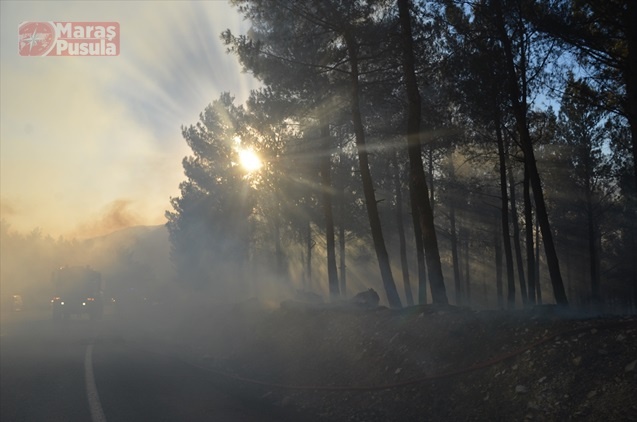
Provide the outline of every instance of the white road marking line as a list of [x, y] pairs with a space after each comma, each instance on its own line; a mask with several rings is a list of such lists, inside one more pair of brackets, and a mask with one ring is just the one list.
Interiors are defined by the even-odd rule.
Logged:
[[92, 356], [93, 344], [89, 344], [86, 350], [84, 363], [85, 371], [85, 380], [87, 396], [92, 422], [106, 422], [106, 420], [101, 404], [95, 382], [93, 371]]

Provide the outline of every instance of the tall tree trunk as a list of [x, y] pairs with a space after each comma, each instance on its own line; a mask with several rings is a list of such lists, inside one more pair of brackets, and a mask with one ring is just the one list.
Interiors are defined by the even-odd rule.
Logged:
[[423, 238], [417, 206], [413, 200], [410, 200], [411, 213], [412, 217], [412, 222], [415, 238], [415, 243], [417, 263], [418, 281], [418, 303], [422, 305], [427, 303], [427, 280]]
[[462, 283], [460, 271], [460, 267], [458, 249], [458, 239], [456, 225], [455, 205], [454, 205], [452, 200], [449, 205], [450, 207], [449, 213], [450, 229], [450, 235], [452, 258], [454, 278], [455, 296], [456, 305], [460, 306], [462, 303]]
[[509, 219], [509, 203], [507, 189], [506, 155], [499, 114], [499, 110], [495, 109], [495, 120], [496, 136], [498, 148], [500, 179], [501, 203], [501, 217], [502, 233], [504, 244], [504, 248], [506, 263], [507, 285], [507, 307], [512, 308], [515, 306], [515, 291], [513, 261], [510, 238]]
[[[519, 101], [523, 94], [520, 90], [515, 63], [512, 50], [511, 41], [507, 33], [502, 8], [501, 0], [494, 0], [497, 27], [500, 33], [500, 37], [506, 60], [508, 89], [517, 129], [524, 154], [525, 164], [528, 165], [537, 214], [540, 223], [547, 262], [555, 299], [558, 305], [567, 306], [568, 302], [559, 266], [559, 261], [554, 243], [544, 197], [542, 185], [527, 124], [526, 105]], [[527, 71], [522, 68], [522, 72]]]
[[523, 191], [525, 223], [525, 238], [527, 262], [528, 284], [528, 302], [533, 305], [536, 303], [535, 280], [535, 268], [533, 230], [534, 223], [533, 218], [532, 206], [530, 194], [530, 183], [527, 166], [525, 164], [524, 169]]
[[535, 260], [536, 268], [535, 266], [536, 286], [536, 294], [537, 302], [540, 306], [543, 303], [542, 298], [542, 292], [540, 280], [540, 237], [539, 220], [536, 212], [535, 229]]
[[465, 305], [470, 306], [471, 302], [471, 273], [470, 250], [470, 239], [469, 230], [465, 230], [466, 236], [464, 244], [465, 246], [465, 301]]
[[523, 305], [527, 305], [528, 299], [525, 278], [523, 258], [522, 256], [520, 240], [520, 232], [517, 209], [515, 182], [511, 166], [509, 166], [508, 171], [510, 195], [511, 211], [511, 215], [513, 230], [513, 241], [516, 260], [516, 264], [518, 272], [518, 278], [522, 302]]
[[321, 125], [322, 155], [320, 167], [322, 189], [324, 220], [325, 218], [326, 246], [328, 278], [328, 282], [330, 297], [333, 300], [339, 298], [339, 285], [336, 262], [335, 245], [335, 234], [333, 213], [332, 206], [332, 192], [333, 190], [331, 180], [331, 148], [329, 124], [323, 123]]
[[396, 153], [392, 157], [392, 162], [394, 169], [394, 186], [396, 198], [396, 222], [399, 239], [399, 244], [401, 267], [406, 301], [409, 306], [413, 306], [414, 304], [413, 296], [410, 281], [405, 232], [403, 218], [403, 204], [401, 180]]
[[[274, 231], [276, 266], [277, 275], [287, 280], [287, 272], [285, 260], [285, 256], [283, 251], [281, 239], [280, 221], [280, 217], [281, 213], [278, 211], [276, 216], [274, 216]], [[277, 209], [279, 205], [277, 202]]]
[[[624, 76], [626, 83], [626, 88], [628, 108], [627, 115], [631, 132], [631, 143], [633, 159], [633, 168], [635, 180], [635, 190], [637, 193], [637, 25], [634, 24], [637, 20], [637, 2], [633, 1], [627, 1], [628, 7], [628, 12], [625, 17], [625, 28], [627, 28], [628, 52], [628, 65], [624, 72]], [[635, 298], [637, 301], [637, 292]]]
[[311, 221], [308, 216], [306, 227], [306, 271], [307, 291], [313, 291], [312, 280], [312, 250], [314, 245], [313, 241], [312, 232]]
[[[344, 165], [342, 159], [339, 164], [340, 168], [340, 172], [339, 201], [339, 248], [340, 270], [340, 293], [343, 298], [347, 298], [347, 278], [346, 255], [346, 236], [345, 225], [346, 215], [345, 200], [346, 190]], [[339, 142], [339, 148], [343, 153], [343, 147], [342, 142]]]
[[[420, 221], [420, 217], [418, 207], [416, 201], [410, 200], [411, 211], [412, 215], [412, 222], [416, 239], [415, 238], [418, 278], [418, 304], [426, 304], [428, 300], [427, 287], [427, 268], [425, 258], [424, 249], [423, 234]], [[430, 166], [429, 168], [432, 172], [433, 165], [431, 157], [432, 157], [432, 146], [430, 143], [428, 151], [430, 160], [429, 162]], [[430, 173], [430, 183], [432, 183], [432, 188], [429, 193], [433, 194], [433, 175]], [[434, 208], [433, 195], [430, 199], [433, 213]]]
[[457, 306], [461, 305], [463, 301], [463, 288], [460, 267], [458, 245], [458, 231], [456, 227], [456, 199], [453, 186], [455, 183], [455, 171], [451, 151], [448, 153], [448, 178], [451, 186], [448, 190], [452, 193], [448, 196], [449, 208], [450, 238], [452, 257], [452, 262], [454, 278], [455, 296], [455, 301]]
[[593, 209], [592, 196], [590, 190], [588, 190], [586, 196], [587, 205], [586, 206], [587, 224], [588, 238], [588, 247], [590, 266], [591, 294], [592, 305], [597, 308], [601, 301], [600, 292], [600, 264], [599, 255], [597, 247], [598, 238], [594, 213]]
[[496, 221], [494, 233], [494, 248], [495, 256], [496, 278], [496, 284], [497, 302], [499, 310], [504, 308], [503, 286], [502, 279], [502, 244], [501, 221], [500, 223], [501, 218], [496, 218]]
[[585, 200], [588, 240], [589, 265], [591, 286], [591, 305], [596, 309], [600, 304], [600, 263], [599, 254], [597, 246], [598, 242], [598, 232], [595, 218], [593, 198], [594, 193], [591, 181], [593, 177], [593, 165], [590, 153], [591, 147], [590, 142], [587, 138], [585, 146], [582, 146], [584, 159], [583, 161], [585, 184]]
[[342, 297], [345, 298], [347, 297], [347, 280], [346, 257], [346, 241], [345, 236], [344, 213], [344, 189], [341, 190], [340, 212], [341, 216], [340, 215], [339, 234], [339, 248], [340, 270], [340, 292]]
[[401, 34], [403, 54], [402, 64], [408, 101], [407, 138], [410, 167], [410, 190], [411, 200], [416, 202], [420, 218], [427, 266], [432, 295], [433, 304], [448, 304], [442, 269], [429, 194], [426, 182], [421, 152], [420, 132], [421, 118], [421, 100], [415, 72], [415, 63], [409, 0], [397, 0], [401, 27]]
[[434, 143], [430, 142], [427, 149], [428, 173], [429, 177], [430, 191], [429, 189], [430, 197], [430, 202], [433, 216], [435, 212], [435, 199], [434, 172], [433, 159]]
[[401, 308], [402, 306], [392, 274], [390, 262], [383, 235], [369, 164], [369, 155], [366, 144], [365, 133], [360, 110], [360, 92], [359, 79], [358, 56], [357, 46], [352, 34], [345, 32], [344, 37], [349, 56], [351, 87], [351, 106], [352, 118], [355, 135], [361, 177], [366, 206], [373, 242], [388, 303], [391, 308]]
[[[627, 42], [628, 56], [627, 65], [624, 71], [624, 77], [626, 81], [626, 89], [628, 108], [627, 116], [631, 132], [631, 144], [633, 159], [633, 167], [635, 188], [634, 195], [637, 200], [637, 25], [634, 24], [637, 19], [637, 2], [633, 1], [627, 1], [628, 11], [624, 17], [625, 21], [624, 26], [627, 30]], [[637, 261], [636, 232], [634, 220], [630, 227], [631, 232], [632, 254], [633, 301], [635, 309], [637, 309]], [[637, 202], [632, 201], [633, 211]]]
[[637, 312], [637, 230], [634, 221], [629, 230], [629, 242], [627, 242], [631, 247], [632, 252], [634, 257], [631, 261], [632, 261], [632, 267], [633, 289], [633, 309]]
[[567, 231], [563, 236], [564, 242], [567, 246], [565, 259], [566, 263], [566, 278], [565, 280], [566, 284], [566, 288], [570, 297], [577, 303], [577, 299], [574, 295], [574, 286], [572, 274], [573, 272], [573, 268], [571, 264], [572, 260], [573, 243]]

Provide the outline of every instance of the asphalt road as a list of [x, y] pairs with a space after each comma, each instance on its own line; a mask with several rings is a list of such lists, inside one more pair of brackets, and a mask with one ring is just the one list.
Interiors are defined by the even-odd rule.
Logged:
[[191, 365], [153, 342], [130, 341], [130, 332], [122, 325], [108, 320], [97, 322], [79, 319], [62, 322], [50, 321], [46, 313], [22, 312], [3, 316], [0, 326], [0, 418], [3, 422], [20, 421], [90, 421], [94, 422], [115, 421], [257, 421], [262, 422], [299, 420], [266, 403], [246, 398], [214, 374]]

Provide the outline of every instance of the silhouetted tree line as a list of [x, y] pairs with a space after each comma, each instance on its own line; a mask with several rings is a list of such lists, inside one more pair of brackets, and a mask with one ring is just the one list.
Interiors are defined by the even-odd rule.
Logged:
[[[348, 295], [348, 283], [359, 268], [373, 262], [388, 304], [397, 309], [405, 303], [449, 303], [447, 289], [452, 289], [455, 304], [509, 307], [547, 302], [588, 306], [637, 304], [636, 200], [637, 74], [634, 24], [637, 6], [629, 0], [478, 0], [474, 1], [344, 0], [235, 0], [231, 2], [252, 25], [247, 34], [222, 33], [221, 39], [246, 70], [263, 83], [261, 89], [253, 91], [245, 105], [236, 106], [230, 94], [223, 94], [202, 113], [198, 124], [182, 129], [194, 156], [184, 158], [185, 180], [168, 216], [174, 260], [185, 283], [206, 286], [240, 273], [236, 283], [247, 283], [265, 268], [285, 283], [310, 290], [328, 291], [332, 299]], [[239, 166], [239, 149], [249, 147], [258, 153], [265, 164], [258, 172], [248, 173]], [[402, 288], [397, 287], [396, 271], [401, 272]], [[408, 272], [415, 267], [414, 283]]]

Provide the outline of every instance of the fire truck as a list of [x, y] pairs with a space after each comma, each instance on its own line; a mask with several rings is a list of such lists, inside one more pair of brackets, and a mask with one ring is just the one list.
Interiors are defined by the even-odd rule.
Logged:
[[81, 317], [87, 316], [92, 320], [97, 320], [102, 318], [104, 305], [103, 301], [101, 273], [88, 267], [76, 266], [66, 266], [53, 271], [51, 276], [51, 280], [53, 291], [53, 296], [51, 300], [52, 310], [52, 316], [54, 320], [70, 319], [74, 315]]

